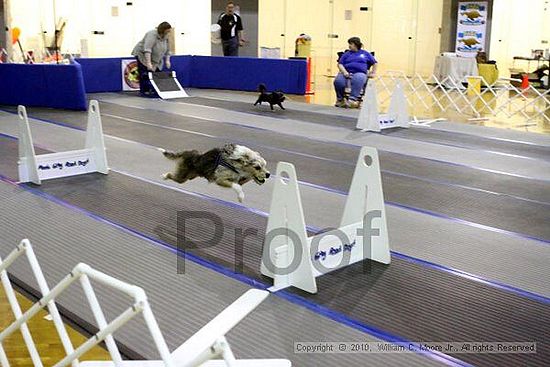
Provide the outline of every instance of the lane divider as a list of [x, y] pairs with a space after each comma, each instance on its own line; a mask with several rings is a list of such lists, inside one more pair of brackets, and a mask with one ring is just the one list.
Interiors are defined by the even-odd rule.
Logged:
[[[472, 134], [465, 131], [459, 131], [444, 129], [436, 129], [436, 130], [448, 133], [454, 133], [471, 136], [484, 138], [484, 139], [501, 141], [521, 144], [533, 146], [545, 147], [545, 145], [533, 142], [508, 138], [492, 136]], [[329, 109], [324, 111], [320, 110], [306, 110], [305, 112], [331, 117], [343, 117], [353, 122], [357, 121], [358, 114], [342, 116], [341, 114], [335, 113], [334, 109]], [[225, 99], [220, 96], [200, 94], [192, 96], [193, 97], [219, 101], [223, 101], [227, 102], [227, 98], [233, 98], [235, 97], [229, 94]], [[307, 108], [313, 106], [310, 104], [299, 102], [293, 102], [300, 105], [293, 106], [297, 109], [306, 107]], [[248, 100], [241, 99], [237, 102], [249, 104]], [[189, 105], [194, 103], [188, 102]], [[203, 106], [200, 104], [195, 104], [196, 105]]]
[[[0, 174], [0, 181], [10, 184], [63, 207], [70, 210], [75, 211], [97, 221], [111, 226], [131, 235], [135, 236], [152, 244], [163, 248], [208, 269], [212, 270], [231, 278], [242, 282], [252, 287], [260, 289], [267, 289], [268, 285], [244, 274], [235, 272], [222, 266], [177, 248], [170, 244], [142, 233], [66, 202], [54, 196], [37, 189], [24, 185], [18, 183]], [[315, 303], [300, 296], [287, 292], [282, 291], [272, 293], [296, 305], [301, 306], [315, 313], [352, 328], [360, 331], [387, 342], [393, 343], [412, 344], [407, 340], [356, 320], [322, 305]], [[453, 357], [440, 352], [415, 348], [414, 352], [452, 367], [473, 367], [472, 365]]]
[[[267, 132], [271, 134], [275, 132], [284, 135], [289, 135], [293, 137], [297, 135], [288, 134], [280, 131], [276, 131], [261, 127], [246, 125], [228, 121], [217, 120], [194, 115], [176, 113], [153, 108], [147, 108], [136, 106], [129, 106], [107, 100], [101, 100], [102, 103], [110, 104], [124, 108], [137, 109], [179, 116], [180, 118], [191, 117], [205, 121], [220, 123], [241, 128]], [[425, 157], [412, 155], [387, 150], [380, 148], [376, 148], [380, 151], [392, 154], [420, 159], [447, 165], [472, 169], [486, 172], [539, 181], [546, 182], [550, 181], [549, 179], [534, 177], [503, 171], [479, 167]], [[362, 145], [327, 139], [298, 136], [302, 139], [316, 142], [320, 142], [349, 147], [357, 148], [361, 149]], [[176, 102], [165, 102], [168, 103], [178, 103]]]
[[[417, 258], [404, 254], [395, 251], [391, 251], [392, 257], [393, 255], [411, 260], [415, 259], [418, 265], [424, 265], [431, 264], [432, 268], [488, 285], [528, 298], [539, 301], [542, 299], [546, 302], [550, 302], [550, 298], [528, 291], [519, 288], [493, 281], [481, 276], [475, 275]], [[196, 197], [221, 205], [251, 213], [267, 218], [270, 214], [261, 210], [196, 192], [191, 191], [135, 175], [131, 173], [121, 170], [112, 169], [110, 170], [137, 180]], [[550, 241], [542, 240], [503, 230], [500, 229], [437, 214], [410, 207], [406, 207], [396, 203], [390, 203], [386, 202], [386, 205], [397, 207], [437, 217], [459, 223], [494, 232], [536, 241], [544, 245], [550, 244]], [[347, 192], [321, 187], [317, 185], [305, 182], [299, 181], [301, 185], [308, 186], [340, 195], [347, 196]], [[307, 230], [312, 233], [318, 233], [323, 230], [314, 226], [307, 226]], [[0, 135], [12, 139], [17, 140], [17, 138], [9, 135], [0, 133]], [[38, 148], [48, 150], [44, 147], [37, 146]]]
[[[451, 166], [471, 169], [491, 173], [536, 181], [546, 182], [550, 182], [550, 179], [541, 178], [522, 175], [498, 170], [484, 168], [446, 161], [430, 158], [405, 154], [377, 148], [380, 151], [391, 154], [419, 159], [437, 163]], [[216, 120], [198, 116], [190, 115], [182, 115], [157, 109], [134, 106], [126, 106], [113, 102], [102, 100], [101, 103], [111, 104], [122, 107], [169, 114], [178, 116], [182, 118], [191, 117], [201, 120], [224, 124], [241, 128], [273, 133], [274, 131], [268, 129], [225, 121]], [[359, 149], [363, 146], [360, 145], [338, 141], [333, 141], [328, 139], [304, 137], [300, 136], [301, 139], [310, 141], [327, 143]], [[48, 119], [39, 118], [34, 118], [32, 119], [79, 130], [83, 130], [83, 129]], [[1, 111], [12, 114], [13, 112], [4, 109], [0, 109]], [[279, 133], [285, 135], [291, 135], [280, 132]], [[104, 135], [110, 137], [117, 138], [109, 135]], [[165, 102], [169, 104], [174, 102]]]
[[[540, 201], [506, 193], [492, 191], [465, 185], [457, 184], [446, 181], [437, 180], [426, 178], [389, 170], [381, 170], [382, 173], [416, 179], [425, 182], [449, 187], [458, 188], [485, 193], [498, 196], [504, 196], [532, 203], [550, 206], [550, 202]], [[339, 160], [316, 156], [309, 154], [255, 143], [239, 140], [233, 140], [237, 143], [241, 143], [245, 145], [259, 147], [263, 149], [267, 149], [300, 156], [313, 159], [320, 160], [347, 166], [354, 167], [354, 165], [348, 162]], [[141, 124], [185, 133], [193, 135], [197, 135], [222, 141], [227, 141], [227, 139], [222, 137], [203, 133], [195, 131], [165, 126], [138, 120], [123, 117], [105, 113], [101, 115], [113, 118], [120, 119], [128, 122]], [[121, 141], [149, 147], [158, 148], [145, 143], [135, 141], [111, 135], [104, 135], [110, 138]], [[69, 128], [82, 131], [86, 131], [84, 129], [56, 121], [34, 118], [34, 119]]]

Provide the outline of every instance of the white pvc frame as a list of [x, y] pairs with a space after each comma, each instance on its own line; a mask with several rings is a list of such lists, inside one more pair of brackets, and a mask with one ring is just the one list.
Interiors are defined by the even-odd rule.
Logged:
[[[34, 366], [42, 366], [35, 344], [25, 323], [42, 309], [47, 306], [67, 355], [63, 359], [54, 365], [54, 367], [66, 366], [70, 364], [74, 367], [79, 366], [78, 358], [95, 346], [105, 340], [109, 352], [116, 367], [122, 367], [122, 359], [111, 333], [142, 312], [146, 324], [163, 361], [165, 366], [173, 366], [171, 355], [148, 303], [145, 293], [141, 288], [130, 285], [95, 270], [85, 264], [79, 264], [62, 280], [50, 291], [48, 287], [29, 240], [24, 239], [19, 245], [3, 262], [0, 258], [0, 275], [11, 307], [14, 313], [15, 321], [0, 333], [0, 361], [3, 367], [10, 367], [9, 362], [2, 346], [2, 342], [16, 330], [21, 329]], [[55, 304], [55, 299], [72, 284], [76, 281], [80, 281], [99, 328], [99, 332], [76, 349], [72, 345], [60, 315]], [[18, 303], [6, 270], [17, 259], [25, 254], [42, 293], [42, 298], [23, 314]], [[89, 279], [91, 279], [126, 294], [133, 298], [133, 304], [111, 322], [107, 323]]]
[[[23, 315], [7, 273], [6, 270], [12, 263], [20, 257], [26, 256], [32, 272], [37, 282], [42, 295], [49, 294], [50, 290], [29, 241], [25, 239], [18, 245], [16, 249], [9, 254], [4, 261], [0, 256], [0, 276], [9, 303], [17, 323], [19, 321], [19, 326], [32, 361], [35, 367], [41, 367], [42, 363], [39, 356], [32, 338], [25, 321], [21, 321]], [[66, 353], [70, 354], [74, 352], [74, 349], [63, 324], [61, 317], [54, 302], [50, 301], [44, 304], [47, 308], [58, 333]], [[4, 367], [9, 367], [9, 363], [1, 342], [7, 337], [4, 330], [0, 335], [0, 364]], [[78, 366], [78, 360], [74, 360], [73, 367]]]
[[[130, 366], [169, 367], [177, 366], [194, 367], [198, 366], [209, 367], [291, 367], [290, 361], [282, 359], [266, 359], [236, 360], [225, 335], [269, 296], [269, 292], [255, 289], [250, 289], [174, 351], [170, 353], [147, 299], [146, 295], [142, 288], [128, 284], [98, 271], [83, 263], [79, 264], [50, 291], [29, 240], [25, 239], [3, 261], [0, 257], [0, 277], [16, 320], [0, 333], [0, 366], [10, 367], [2, 342], [15, 331], [20, 329], [34, 366], [39, 367], [43, 366], [26, 322], [44, 308], [47, 307], [67, 355], [53, 367], [71, 366], [76, 367], [126, 367]], [[99, 329], [97, 333], [77, 348], [73, 347], [55, 303], [55, 299], [76, 281], [80, 282]], [[112, 334], [139, 314], [143, 314], [144, 320], [161, 359], [156, 361], [123, 361]], [[24, 256], [27, 258], [29, 264], [39, 286], [42, 297], [23, 314], [6, 271], [18, 258]], [[109, 323], [106, 319], [90, 280], [97, 282], [129, 296], [133, 299], [132, 305]], [[79, 363], [78, 358], [103, 341], [105, 342], [112, 361], [92, 361]], [[221, 356], [222, 360], [211, 361]]]
[[[427, 110], [436, 107], [443, 112], [450, 110], [469, 115], [476, 119], [480, 118], [482, 113], [488, 113], [494, 116], [502, 112], [507, 118], [520, 114], [528, 122], [539, 119], [550, 123], [550, 89], [541, 92], [531, 85], [524, 90], [514, 86], [511, 82], [521, 82], [517, 79], [500, 78], [490, 85], [482, 76], [467, 76], [460, 80], [456, 80], [451, 77], [446, 77], [440, 81], [434, 74], [426, 78], [417, 74], [408, 77], [403, 71], [389, 71], [382, 75], [378, 76], [376, 81], [382, 88], [378, 91], [384, 93], [379, 98], [381, 104], [387, 103], [391, 96], [395, 85], [400, 81], [404, 86], [406, 99], [409, 106], [413, 106], [418, 102]], [[479, 79], [484, 88], [480, 91], [463, 87], [461, 83], [466, 82], [470, 78]], [[436, 90], [441, 90], [441, 95], [435, 95]], [[538, 102], [542, 102], [543, 108], [537, 106]], [[486, 95], [491, 95], [489, 100], [484, 99]], [[534, 96], [529, 100], [525, 95]], [[509, 97], [509, 92], [514, 92], [513, 96]]]

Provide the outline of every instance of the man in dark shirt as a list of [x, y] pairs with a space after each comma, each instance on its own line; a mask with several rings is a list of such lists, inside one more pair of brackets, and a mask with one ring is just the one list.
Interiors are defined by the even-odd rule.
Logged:
[[233, 1], [228, 1], [226, 8], [226, 12], [222, 13], [219, 18], [217, 23], [221, 28], [221, 36], [224, 56], [238, 56], [238, 51], [240, 46], [243, 46], [244, 42], [242, 35], [243, 27], [241, 17], [233, 12], [235, 7]]

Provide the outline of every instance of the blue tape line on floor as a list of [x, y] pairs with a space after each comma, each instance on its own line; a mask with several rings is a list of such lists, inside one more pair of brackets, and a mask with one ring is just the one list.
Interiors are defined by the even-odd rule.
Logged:
[[[296, 296], [282, 292], [274, 294], [288, 300], [295, 304], [303, 306], [313, 312], [331, 319], [368, 334], [377, 333], [373, 336], [388, 342], [397, 342], [408, 343], [408, 341], [397, 337], [359, 322], [342, 314]], [[176, 253], [181, 256], [181, 252], [173, 246], [164, 242], [145, 235], [141, 233], [70, 204], [51, 195], [34, 188], [17, 183], [0, 174], [0, 181], [8, 183], [66, 208], [77, 211], [86, 216], [124, 231], [147, 241]], [[267, 285], [254, 279], [242, 274], [235, 273], [219, 265], [191, 254], [185, 253], [185, 257], [200, 265], [229, 277], [240, 281], [255, 288], [266, 289]], [[438, 352], [430, 351], [414, 351], [417, 353], [444, 363], [450, 366], [470, 367], [471, 365], [454, 358]]]
[[[550, 302], [550, 298], [531, 292], [490, 280], [483, 277], [447, 267], [442, 265], [430, 262], [394, 251], [391, 251], [391, 254], [400, 258], [406, 259], [410, 262], [414, 262], [419, 265], [424, 266], [465, 278], [509, 292], [526, 298], [545, 303]], [[169, 189], [181, 192], [185, 194], [195, 196], [214, 203], [230, 207], [234, 209], [241, 210], [265, 217], [268, 217], [268, 213], [263, 211], [213, 197], [206, 195], [166, 185], [119, 170], [111, 170], [132, 178]], [[307, 226], [307, 230], [313, 233], [318, 233], [322, 231], [319, 227]], [[441, 217], [445, 219], [461, 221], [453, 218]], [[413, 208], [404, 208], [415, 211], [423, 212]], [[504, 230], [504, 234], [512, 235], [515, 233], [509, 233]], [[340, 191], [334, 192], [344, 195], [348, 195]], [[490, 231], [491, 227], [482, 227], [482, 228]], [[17, 139], [9, 135], [1, 134], [7, 137]], [[387, 204], [400, 207], [400, 204]], [[462, 220], [464, 225], [469, 223]], [[37, 146], [38, 147], [44, 149], [43, 147]], [[541, 244], [546, 245], [546, 243]]]

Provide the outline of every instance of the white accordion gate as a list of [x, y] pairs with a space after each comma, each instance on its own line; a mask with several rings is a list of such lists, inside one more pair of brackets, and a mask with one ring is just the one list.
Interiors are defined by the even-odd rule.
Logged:
[[[150, 367], [194, 366], [215, 367], [229, 366], [244, 367], [290, 367], [290, 362], [286, 360], [237, 360], [233, 354], [225, 335], [269, 296], [269, 292], [253, 289], [248, 291], [207, 324], [173, 352], [169, 351], [150, 306], [145, 293], [142, 288], [126, 283], [93, 269], [89, 266], [81, 263], [74, 267], [70, 274], [60, 281], [53, 289], [49, 289], [30, 242], [26, 238], [3, 261], [0, 257], [0, 277], [15, 319], [8, 327], [0, 332], [0, 366], [5, 367], [10, 366], [2, 344], [8, 336], [20, 328], [34, 367], [43, 367], [43, 365], [26, 322], [42, 309], [47, 307], [67, 355], [62, 360], [56, 363], [54, 367], [68, 366], [99, 367], [145, 366]], [[81, 284], [99, 329], [97, 333], [77, 348], [73, 347], [55, 303], [55, 299], [77, 280]], [[112, 334], [123, 326], [130, 320], [141, 314], [143, 315], [144, 321], [158, 351], [160, 360], [156, 361], [123, 361]], [[39, 286], [42, 298], [23, 314], [6, 271], [17, 259], [24, 255], [27, 259], [33, 274]], [[112, 321], [107, 322], [90, 280], [132, 297], [132, 304]], [[78, 358], [102, 341], [106, 343], [112, 362], [98, 361], [91, 361], [79, 363]]]

